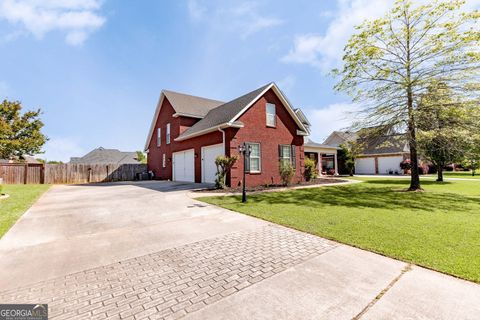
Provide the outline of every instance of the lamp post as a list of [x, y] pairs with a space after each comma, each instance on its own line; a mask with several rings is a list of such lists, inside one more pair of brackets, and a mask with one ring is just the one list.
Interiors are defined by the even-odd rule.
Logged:
[[243, 172], [242, 191], [242, 203], [244, 203], [247, 201], [246, 194], [246, 168], [248, 159], [250, 156], [251, 150], [251, 146], [246, 144], [247, 143], [244, 143], [238, 147], [239, 152], [243, 155], [244, 160], [243, 167]]

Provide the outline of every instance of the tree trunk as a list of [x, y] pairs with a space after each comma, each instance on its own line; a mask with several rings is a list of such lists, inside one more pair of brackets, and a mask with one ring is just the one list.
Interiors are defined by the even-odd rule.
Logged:
[[411, 180], [410, 184], [409, 191], [413, 191], [422, 190], [420, 184], [419, 172], [418, 165], [417, 142], [416, 135], [416, 128], [415, 121], [413, 113], [413, 98], [412, 93], [410, 88], [407, 93], [408, 97], [408, 102], [407, 100], [409, 117], [408, 126], [409, 141], [410, 149], [411, 173]]
[[407, 75], [406, 80], [407, 85], [406, 88], [407, 98], [408, 120], [408, 129], [410, 150], [411, 172], [411, 181], [410, 186], [408, 190], [413, 191], [421, 190], [418, 165], [417, 143], [416, 134], [416, 126], [414, 112], [414, 104], [412, 84], [411, 74], [412, 70], [411, 59], [411, 48], [410, 44], [411, 38], [411, 33], [412, 29], [406, 13], [405, 11], [405, 16], [407, 21], [407, 25], [406, 27], [407, 31], [406, 52], [406, 71]]
[[443, 166], [441, 165], [437, 165], [437, 180], [435, 181], [439, 182], [443, 182], [444, 181], [443, 178]]

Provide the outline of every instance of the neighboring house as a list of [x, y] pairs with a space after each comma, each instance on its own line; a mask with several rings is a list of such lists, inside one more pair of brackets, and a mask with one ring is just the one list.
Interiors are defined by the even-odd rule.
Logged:
[[[293, 181], [299, 181], [303, 179], [304, 142], [303, 137], [309, 134], [309, 124], [302, 112], [298, 109], [293, 109], [285, 96], [275, 83], [270, 83], [242, 96], [225, 103], [220, 101], [163, 90], [160, 96], [152, 122], [145, 146], [148, 156], [148, 168], [155, 173], [156, 178], [183, 181], [212, 183], [215, 179], [216, 170], [215, 160], [218, 155], [239, 155], [239, 147], [245, 143], [251, 148], [252, 152], [246, 168], [247, 173], [246, 184], [250, 186], [280, 183], [279, 166], [280, 161], [288, 161], [295, 167], [295, 175]], [[243, 166], [243, 159], [241, 156], [227, 176], [227, 185], [236, 186], [242, 184]]]
[[338, 146], [334, 146], [326, 144], [320, 144], [315, 142], [311, 140], [307, 137], [305, 137], [304, 142], [304, 148], [305, 156], [315, 161], [316, 166], [320, 175], [334, 174], [337, 175], [338, 173], [338, 163], [337, 156]]
[[69, 163], [74, 164], [137, 164], [141, 163], [137, 158], [136, 152], [126, 152], [120, 151], [116, 149], [107, 149], [100, 147], [91, 151], [82, 157], [71, 157]]
[[335, 147], [339, 147], [342, 144], [348, 141], [354, 140], [357, 138], [357, 134], [355, 132], [345, 131], [333, 131], [327, 138], [323, 143], [323, 144]]
[[[355, 174], [403, 174], [403, 171], [400, 167], [400, 163], [404, 160], [409, 158], [409, 146], [405, 134], [391, 134], [357, 141], [363, 144], [363, 149], [360, 155], [355, 159]], [[359, 139], [356, 133], [348, 132], [334, 131], [323, 143], [338, 146], [348, 141]]]

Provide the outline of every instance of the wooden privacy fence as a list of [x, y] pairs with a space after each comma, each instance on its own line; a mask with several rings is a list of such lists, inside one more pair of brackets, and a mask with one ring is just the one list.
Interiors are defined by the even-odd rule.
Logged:
[[86, 164], [34, 164], [11, 163], [7, 164], [0, 164], [0, 176], [5, 184], [19, 184], [17, 183], [32, 184], [36, 183], [43, 184], [67, 184], [88, 183], [101, 182], [124, 181], [131, 181], [136, 179], [137, 174], [147, 170], [146, 164], [94, 164], [90, 165]]

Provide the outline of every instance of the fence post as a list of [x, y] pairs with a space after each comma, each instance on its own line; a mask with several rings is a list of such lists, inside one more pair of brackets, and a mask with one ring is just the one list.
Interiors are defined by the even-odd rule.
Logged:
[[40, 171], [40, 184], [45, 184], [45, 167], [46, 163], [42, 164]]
[[24, 184], [27, 184], [28, 174], [28, 163], [25, 163], [24, 166]]

